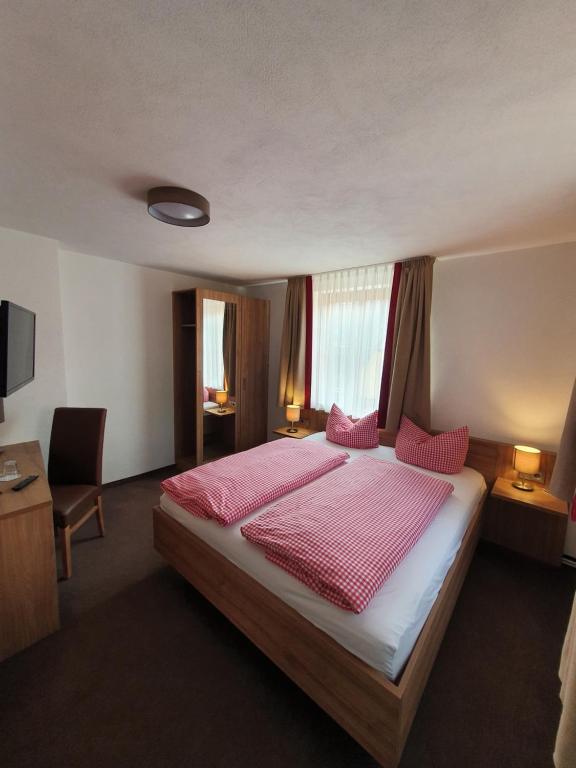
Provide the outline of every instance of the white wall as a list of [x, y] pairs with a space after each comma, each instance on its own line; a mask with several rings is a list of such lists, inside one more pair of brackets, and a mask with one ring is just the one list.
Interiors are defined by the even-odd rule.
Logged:
[[239, 291], [230, 286], [111, 260], [62, 251], [59, 258], [62, 300], [66, 381], [69, 406], [102, 406], [108, 409], [105, 439], [103, 476], [104, 483], [131, 476], [174, 463], [173, 426], [172, 309], [172, 291], [196, 286], [215, 287], [221, 290]]
[[0, 444], [39, 439], [47, 462], [50, 431], [54, 408], [58, 406], [102, 406], [108, 408], [104, 453], [103, 481], [108, 482], [141, 473], [173, 463], [172, 312], [171, 291], [179, 289], [200, 286], [238, 292], [242, 289], [224, 284], [61, 250], [57, 241], [0, 228], [0, 297], [22, 305], [36, 312], [37, 322], [35, 380], [4, 400], [5, 422], [0, 425]]
[[58, 406], [66, 405], [66, 394], [63, 352], [61, 304], [58, 265], [58, 249], [55, 241], [19, 232], [0, 228], [0, 298], [9, 300], [36, 312], [36, 343], [35, 376], [33, 381], [4, 400], [5, 421], [0, 427], [0, 443], [4, 444], [39, 439], [46, 459], [48, 449], [53, 410]]
[[[435, 264], [432, 315], [432, 421], [435, 428], [442, 429], [468, 424], [473, 435], [513, 443], [519, 442], [557, 451], [576, 371], [576, 243], [485, 256], [440, 260]], [[570, 524], [565, 551], [576, 557], [576, 524]]]
[[486, 256], [440, 260], [435, 265], [432, 311], [432, 420], [435, 427], [441, 429], [467, 423], [473, 435], [509, 442], [521, 441], [542, 448], [557, 450], [576, 369], [576, 243]]
[[252, 286], [247, 289], [248, 294], [255, 298], [270, 299], [270, 338], [269, 361], [269, 386], [268, 409], [268, 426], [269, 440], [273, 437], [272, 430], [278, 426], [286, 426], [284, 409], [277, 405], [279, 380], [280, 352], [287, 282], [283, 282]]

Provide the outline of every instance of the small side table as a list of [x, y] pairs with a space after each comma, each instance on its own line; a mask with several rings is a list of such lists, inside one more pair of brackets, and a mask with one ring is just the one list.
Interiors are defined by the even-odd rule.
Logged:
[[219, 417], [230, 415], [235, 413], [235, 406], [225, 406], [221, 412], [217, 406], [216, 407], [204, 410], [204, 413]]
[[566, 532], [568, 517], [567, 504], [546, 491], [542, 485], [535, 484], [532, 493], [514, 488], [510, 479], [498, 478], [492, 489], [489, 502], [486, 506], [482, 538], [551, 565], [560, 566]]
[[291, 433], [288, 431], [289, 427], [278, 427], [273, 430], [273, 433], [277, 434], [283, 437], [288, 437], [298, 439], [302, 439], [316, 433], [317, 430], [313, 430], [305, 428], [306, 427], [299, 426], [296, 433]]

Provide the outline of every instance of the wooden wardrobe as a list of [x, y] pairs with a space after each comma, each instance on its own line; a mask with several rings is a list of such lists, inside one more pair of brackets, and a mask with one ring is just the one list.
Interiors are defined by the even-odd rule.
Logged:
[[[207, 289], [198, 288], [173, 292], [174, 425], [175, 445], [175, 461], [180, 470], [196, 466], [213, 457], [205, 448], [206, 432], [213, 430], [225, 433], [227, 442], [225, 453], [245, 450], [267, 441], [269, 326], [269, 301]], [[234, 330], [230, 332], [229, 349], [235, 350], [234, 361], [229, 353], [227, 375], [234, 383], [235, 392], [230, 392], [231, 402], [225, 415], [207, 412], [204, 402], [204, 344], [215, 340], [206, 338], [204, 325], [207, 302], [224, 302], [226, 309], [228, 330], [232, 316]]]

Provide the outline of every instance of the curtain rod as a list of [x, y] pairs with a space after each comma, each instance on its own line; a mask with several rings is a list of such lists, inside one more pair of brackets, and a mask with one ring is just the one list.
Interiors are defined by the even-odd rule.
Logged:
[[313, 275], [318, 274], [329, 274], [338, 272], [349, 271], [353, 269], [360, 269], [372, 267], [392, 265], [419, 258], [423, 258], [424, 254], [420, 254], [422, 255], [408, 257], [401, 259], [396, 259], [392, 261], [380, 262], [363, 265], [354, 266], [331, 270], [324, 270], [320, 272], [312, 272], [307, 274]]
[[290, 278], [276, 278], [248, 283], [242, 283], [243, 287], [248, 287], [252, 286], [276, 284], [287, 282], [287, 280], [293, 277], [302, 277], [308, 275], [330, 274], [340, 272], [349, 271], [353, 269], [365, 269], [365, 268], [381, 266], [392, 265], [399, 262], [410, 261], [419, 258], [423, 258], [423, 255], [418, 255], [392, 261], [380, 262], [363, 265], [352, 266], [329, 270], [325, 270], [314, 272], [308, 272], [304, 275], [290, 275]]

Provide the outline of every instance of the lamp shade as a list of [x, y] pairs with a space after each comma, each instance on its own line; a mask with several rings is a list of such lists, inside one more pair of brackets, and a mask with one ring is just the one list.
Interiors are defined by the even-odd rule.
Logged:
[[299, 421], [300, 417], [300, 410], [301, 412], [300, 406], [296, 405], [287, 405], [285, 413], [286, 417], [286, 421], [293, 422]]
[[514, 447], [513, 468], [523, 474], [532, 475], [537, 474], [540, 468], [541, 450], [527, 446], [517, 445]]
[[215, 393], [215, 399], [217, 404], [219, 405], [223, 405], [227, 402], [228, 398], [228, 394], [226, 390], [217, 390]]

